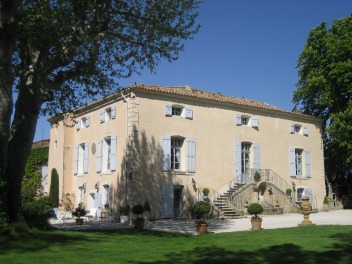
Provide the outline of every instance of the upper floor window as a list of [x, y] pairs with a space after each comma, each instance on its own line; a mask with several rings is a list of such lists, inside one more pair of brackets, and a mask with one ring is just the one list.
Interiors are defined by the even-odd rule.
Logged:
[[87, 117], [82, 117], [81, 119], [77, 119], [76, 121], [76, 125], [75, 126], [78, 131], [79, 129], [89, 127], [90, 123], [90, 119], [88, 115]]
[[116, 109], [115, 107], [111, 107], [104, 110], [101, 110], [100, 113], [99, 120], [100, 118], [100, 123], [103, 123], [109, 120], [115, 119], [116, 115]]
[[310, 168], [311, 166], [311, 162], [310, 151], [297, 148], [294, 148], [290, 149], [290, 175], [296, 177], [305, 177], [310, 178], [311, 176]]
[[171, 169], [174, 170], [180, 170], [181, 166], [181, 149], [183, 141], [179, 138], [172, 138], [171, 141]]
[[185, 107], [180, 105], [173, 105], [168, 103], [168, 104], [165, 105], [165, 116], [169, 117], [174, 116], [179, 116], [188, 119], [193, 119], [193, 112], [192, 107], [188, 106]]
[[97, 172], [107, 172], [116, 170], [116, 136], [112, 135], [98, 141], [97, 158]]
[[302, 127], [301, 125], [297, 124], [291, 124], [290, 129], [291, 134], [299, 134], [303, 135], [308, 136], [308, 128], [305, 126]]
[[89, 143], [85, 142], [87, 143], [82, 143], [74, 146], [74, 174], [86, 174], [88, 171], [88, 161], [89, 147]]
[[246, 126], [259, 127], [259, 120], [257, 116], [253, 116], [243, 115], [237, 114], [236, 117], [236, 125], [239, 126]]

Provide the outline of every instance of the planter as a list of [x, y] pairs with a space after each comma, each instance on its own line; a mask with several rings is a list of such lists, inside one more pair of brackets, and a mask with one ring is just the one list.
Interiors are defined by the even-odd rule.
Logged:
[[147, 222], [148, 222], [150, 218], [150, 212], [148, 211], [144, 211], [143, 213], [143, 217], [146, 223]]
[[323, 204], [323, 210], [326, 212], [330, 211], [329, 210], [329, 204]]
[[199, 235], [199, 236], [207, 233], [207, 230], [208, 224], [197, 224], [197, 235]]
[[127, 224], [128, 224], [128, 216], [126, 215], [121, 215], [120, 218], [120, 223]]
[[252, 230], [259, 230], [263, 229], [261, 227], [262, 222], [262, 218], [254, 218], [256, 219], [251, 219]]
[[81, 218], [77, 218], [76, 221], [76, 225], [83, 225], [83, 220], [85, 219]]
[[135, 229], [140, 230], [142, 230], [144, 226], [144, 222], [145, 222], [144, 218], [137, 218], [135, 221]]

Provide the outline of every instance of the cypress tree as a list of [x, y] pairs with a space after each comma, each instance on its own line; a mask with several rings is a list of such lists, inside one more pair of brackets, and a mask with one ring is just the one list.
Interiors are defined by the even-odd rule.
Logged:
[[49, 193], [49, 197], [51, 201], [53, 207], [58, 207], [59, 197], [59, 179], [57, 171], [54, 167], [51, 172], [51, 180]]

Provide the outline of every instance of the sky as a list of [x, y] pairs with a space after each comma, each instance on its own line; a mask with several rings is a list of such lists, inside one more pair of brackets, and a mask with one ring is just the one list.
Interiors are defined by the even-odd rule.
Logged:
[[[170, 63], [166, 60], [160, 62], [154, 75], [148, 70], [143, 70], [140, 75], [135, 74], [128, 79], [120, 80], [119, 84], [122, 88], [132, 84], [162, 85], [169, 86], [184, 85], [211, 92], [219, 92], [224, 95], [243, 97], [265, 102], [288, 111], [293, 109], [292, 97], [298, 80], [297, 60], [303, 49], [307, 39], [309, 31], [324, 22], [329, 26], [336, 19], [344, 18], [352, 13], [352, 0], [203, 0], [199, 10], [198, 21], [202, 26], [198, 34], [191, 40], [185, 41], [185, 49], [177, 61]], [[49, 138], [50, 125], [47, 121], [48, 116], [39, 118], [34, 141]]]

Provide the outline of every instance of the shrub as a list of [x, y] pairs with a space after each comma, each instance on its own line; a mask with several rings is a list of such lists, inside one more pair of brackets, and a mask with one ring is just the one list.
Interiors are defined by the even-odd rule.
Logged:
[[286, 194], [291, 194], [292, 193], [292, 189], [288, 188], [287, 190], [286, 188]]
[[325, 196], [323, 202], [324, 204], [328, 204], [329, 202], [328, 198], [329, 197]]
[[74, 212], [72, 212], [72, 215], [79, 218], [85, 216], [86, 214], [86, 212], [83, 204], [81, 203], [79, 203], [77, 208], [76, 208]]
[[51, 180], [50, 185], [49, 196], [52, 202], [52, 207], [58, 207], [59, 197], [59, 179], [57, 171], [54, 167], [51, 172]]
[[122, 205], [121, 207], [120, 205], [118, 209], [121, 215], [128, 215], [130, 210], [130, 206], [128, 205]]
[[142, 205], [138, 204], [134, 206], [133, 206], [132, 210], [133, 214], [135, 214], [139, 215], [143, 213], [144, 209], [144, 207]]
[[194, 211], [196, 215], [196, 218], [202, 218], [204, 214], [206, 214], [210, 212], [211, 208], [211, 206], [209, 202], [203, 201], [198, 201], [194, 207]]
[[253, 203], [249, 205], [247, 210], [250, 215], [254, 215], [253, 218], [258, 218], [258, 214], [261, 214], [263, 211], [264, 210], [262, 205], [258, 203]]
[[51, 229], [50, 222], [49, 224], [50, 213], [49, 209], [51, 208], [51, 201], [49, 197], [42, 197], [36, 200], [24, 202], [22, 206], [22, 211], [24, 219], [28, 226], [28, 227], [33, 228], [37, 228], [42, 230], [46, 230]]
[[146, 211], [150, 212], [151, 210], [150, 204], [149, 204], [148, 200], [146, 200], [144, 206], [144, 211]]
[[254, 179], [256, 182], [260, 181], [261, 177], [260, 173], [257, 171], [256, 171], [254, 175]]
[[202, 192], [204, 193], [202, 194], [209, 194], [209, 189], [207, 188], [203, 188]]

